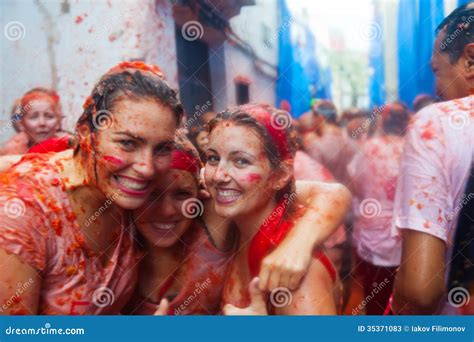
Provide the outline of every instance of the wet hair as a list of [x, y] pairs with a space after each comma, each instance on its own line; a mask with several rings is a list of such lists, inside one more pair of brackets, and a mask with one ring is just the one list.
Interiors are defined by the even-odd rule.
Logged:
[[177, 92], [162, 78], [152, 74], [144, 73], [139, 70], [130, 69], [126, 69], [120, 72], [105, 74], [95, 86], [90, 96], [84, 105], [84, 111], [77, 123], [76, 128], [87, 123], [92, 132], [97, 131], [97, 124], [100, 119], [101, 112], [110, 115], [112, 108], [121, 96], [138, 97], [146, 97], [157, 100], [162, 104], [170, 108], [175, 116], [176, 123], [179, 124], [184, 111], [181, 103], [178, 98]]
[[382, 115], [382, 128], [385, 134], [389, 134], [394, 135], [403, 136], [406, 132], [410, 116], [410, 114], [406, 106], [401, 103], [395, 102], [396, 103], [388, 104], [385, 108]]
[[[155, 100], [171, 109], [175, 117], [177, 125], [180, 123], [184, 110], [177, 93], [164, 79], [156, 66], [148, 65], [142, 62], [124, 62], [113, 68], [103, 76], [94, 87], [91, 94], [83, 105], [84, 109], [83, 113], [76, 123], [76, 138], [74, 152], [74, 156], [81, 150], [81, 144], [77, 136], [80, 127], [87, 125], [92, 133], [98, 130], [104, 122], [110, 122], [113, 107], [119, 99], [123, 96], [134, 98], [150, 98]], [[95, 157], [94, 158], [94, 170], [96, 181], [98, 178]], [[96, 147], [94, 141], [91, 146], [94, 154]]]
[[[254, 130], [262, 140], [265, 153], [273, 169], [282, 168], [285, 159], [293, 161], [298, 148], [297, 139], [297, 134], [291, 125], [287, 125], [279, 126], [279, 131], [283, 133], [281, 136], [285, 141], [281, 142], [287, 146], [287, 156], [281, 155], [281, 151], [279, 151], [278, 144], [274, 139], [265, 125], [255, 117], [260, 113], [265, 112], [272, 118], [276, 118], [282, 115], [287, 117], [291, 117], [288, 112], [274, 108], [268, 105], [262, 104], [247, 104], [241, 106], [233, 107], [221, 112], [212, 120], [208, 123], [208, 129], [209, 135], [220, 122], [231, 122], [237, 125], [248, 127]], [[276, 197], [278, 201], [282, 199], [285, 194], [290, 194], [295, 192], [295, 181], [294, 176], [287, 185], [277, 192]]]
[[450, 63], [453, 64], [457, 62], [463, 53], [466, 46], [471, 43], [474, 43], [474, 2], [469, 2], [457, 8], [444, 19], [439, 25], [436, 30], [436, 34], [446, 28], [446, 31], [442, 42], [440, 45], [440, 50], [448, 54], [449, 56]]

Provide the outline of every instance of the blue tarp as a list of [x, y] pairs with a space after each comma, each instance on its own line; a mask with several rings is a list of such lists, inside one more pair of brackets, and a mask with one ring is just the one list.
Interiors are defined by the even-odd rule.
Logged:
[[[312, 97], [319, 97], [330, 98], [330, 87], [331, 77], [329, 69], [322, 71], [315, 55], [316, 49], [316, 43], [314, 35], [308, 27], [294, 21], [289, 11], [285, 0], [279, 0], [279, 48], [278, 77], [276, 87], [277, 107], [283, 99], [291, 104], [293, 117], [298, 117], [310, 109], [310, 101]], [[300, 31], [304, 32], [304, 44], [292, 41], [292, 25], [300, 25]]]
[[398, 23], [398, 64], [399, 72], [398, 76], [399, 84], [399, 99], [411, 106], [413, 100], [418, 94], [425, 93], [434, 95], [434, 78], [430, 64], [433, 45], [435, 38], [435, 29], [442, 20], [444, 16], [444, 9], [443, 0], [400, 0], [399, 4]]

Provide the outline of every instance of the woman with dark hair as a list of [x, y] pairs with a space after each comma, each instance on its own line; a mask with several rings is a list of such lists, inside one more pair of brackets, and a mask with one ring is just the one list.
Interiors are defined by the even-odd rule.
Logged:
[[[223, 289], [231, 260], [234, 254], [237, 240], [235, 228], [231, 221], [215, 214], [213, 199], [198, 200], [200, 162], [196, 150], [189, 141], [178, 137], [172, 156], [171, 168], [153, 192], [148, 202], [141, 208], [134, 211], [134, 220], [146, 253], [140, 264], [138, 287], [134, 296], [127, 306], [125, 312], [133, 314], [161, 314], [178, 315], [201, 314], [217, 314], [220, 310]], [[272, 256], [264, 261], [265, 265], [260, 272], [263, 281], [267, 274], [275, 284], [261, 284], [265, 288], [272, 286], [298, 287], [300, 279], [304, 274], [298, 275], [299, 259], [309, 259], [313, 245], [319, 244], [321, 239], [314, 239], [314, 222], [325, 218], [329, 211], [326, 203], [332, 203], [336, 198], [342, 200], [339, 188], [321, 185], [314, 182], [299, 182], [296, 191], [309, 207], [308, 215], [296, 223], [295, 229], [296, 233], [285, 238], [285, 243], [276, 249], [280, 254], [284, 254], [292, 263], [293, 268], [279, 270], [278, 256]], [[333, 214], [333, 219], [326, 220], [325, 225], [319, 224], [320, 234], [331, 233], [344, 215], [343, 207]], [[311, 242], [311, 248], [306, 248], [303, 240]], [[311, 188], [317, 195], [304, 190]], [[326, 202], [322, 204], [322, 193]], [[317, 210], [313, 210], [312, 206], [317, 206]]]
[[[0, 183], [0, 202], [3, 207], [0, 211], [0, 262], [2, 269], [0, 280], [0, 302], [5, 303], [2, 312], [12, 314], [98, 314], [119, 312], [131, 295], [136, 281], [136, 265], [138, 256], [133, 238], [133, 227], [128, 210], [136, 209], [145, 203], [153, 189], [153, 181], [167, 170], [170, 164], [174, 133], [183, 111], [176, 92], [167, 84], [158, 68], [139, 62], [124, 62], [107, 72], [96, 85], [84, 106], [84, 111], [76, 126], [77, 141], [74, 149], [54, 154], [29, 154], [1, 176]], [[17, 284], [22, 284], [22, 295], [18, 296]]]
[[[261, 292], [259, 275], [263, 259], [279, 246], [305, 212], [305, 206], [300, 204], [298, 196], [295, 192], [295, 182], [293, 174], [293, 161], [296, 150], [295, 135], [288, 123], [289, 113], [264, 105], [251, 104], [232, 108], [220, 114], [209, 123], [209, 141], [205, 174], [205, 180], [215, 204], [215, 210], [218, 215], [230, 219], [235, 223], [238, 234], [238, 250], [231, 264], [229, 275], [224, 288], [223, 308], [224, 314], [265, 314], [269, 313], [282, 315], [299, 314], [336, 314], [340, 287], [336, 272], [328, 258], [320, 250], [315, 250], [309, 266], [305, 271], [301, 284], [294, 290], [286, 288], [274, 288], [268, 299]], [[343, 201], [334, 206], [344, 206]]]
[[404, 142], [404, 136], [408, 123], [410, 115], [407, 108], [397, 103], [390, 103], [385, 106], [381, 114], [380, 122], [381, 130], [378, 135], [367, 140], [348, 166], [348, 173], [351, 178], [351, 189], [354, 195], [354, 206], [353, 241], [356, 257], [354, 265], [354, 272], [362, 282], [364, 296], [373, 296], [364, 309], [367, 315], [379, 315], [383, 314], [392, 290], [395, 273], [400, 262], [401, 250], [401, 242], [399, 238], [391, 235], [391, 226], [396, 186], [399, 173], [400, 160]]

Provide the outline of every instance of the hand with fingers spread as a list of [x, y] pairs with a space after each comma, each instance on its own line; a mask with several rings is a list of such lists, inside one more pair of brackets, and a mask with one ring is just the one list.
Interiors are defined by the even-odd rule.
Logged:
[[249, 287], [250, 298], [251, 302], [249, 306], [245, 308], [240, 308], [235, 306], [231, 304], [226, 304], [223, 309], [224, 315], [260, 315], [268, 315], [267, 309], [265, 295], [258, 287], [259, 282], [259, 278], [257, 277], [250, 282]]
[[170, 305], [169, 301], [165, 298], [163, 298], [160, 302], [158, 309], [155, 311], [154, 315], [160, 316], [164, 316], [168, 315], [168, 310], [169, 312]]

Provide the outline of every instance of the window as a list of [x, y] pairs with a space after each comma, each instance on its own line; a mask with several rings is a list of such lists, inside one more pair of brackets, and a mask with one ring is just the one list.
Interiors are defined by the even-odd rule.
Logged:
[[237, 82], [236, 85], [236, 99], [237, 105], [245, 104], [249, 102], [249, 83]]

